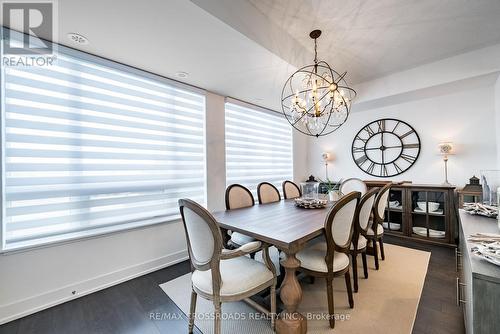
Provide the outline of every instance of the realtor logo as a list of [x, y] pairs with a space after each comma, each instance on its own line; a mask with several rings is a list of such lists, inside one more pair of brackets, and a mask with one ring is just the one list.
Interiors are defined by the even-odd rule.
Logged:
[[[54, 31], [53, 26], [53, 2], [2, 2], [2, 16], [4, 26], [9, 27], [14, 31], [8, 29], [4, 29], [4, 35], [2, 41], [4, 54], [19, 55], [40, 55], [52, 53], [52, 44], [41, 39], [42, 37], [49, 40], [53, 40], [53, 35]], [[23, 33], [21, 40], [12, 36], [16, 31]]]

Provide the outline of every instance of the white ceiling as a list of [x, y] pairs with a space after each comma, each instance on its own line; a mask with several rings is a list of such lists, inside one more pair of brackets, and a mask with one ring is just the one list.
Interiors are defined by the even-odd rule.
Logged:
[[[465, 0], [382, 0], [370, 1], [348, 0], [152, 0], [145, 1], [129, 0], [116, 1], [108, 0], [59, 0], [59, 39], [61, 43], [172, 78], [179, 71], [188, 72], [190, 77], [178, 80], [224, 95], [230, 96], [279, 110], [282, 84], [295, 68], [312, 61], [312, 44], [308, 34], [312, 29], [319, 28], [324, 32], [319, 41], [319, 56], [339, 71], [347, 70], [350, 83], [357, 83], [477, 48], [500, 43], [500, 0], [469, 1]], [[71, 45], [66, 36], [70, 32], [77, 32], [91, 40], [89, 45]]]
[[[406, 69], [500, 42], [500, 0], [467, 1], [463, 0], [378, 0], [374, 1], [362, 0], [246, 0], [272, 23], [287, 33], [303, 47], [313, 53], [313, 43], [309, 36], [309, 32], [315, 29], [320, 29], [324, 32], [318, 41], [319, 57], [341, 71], [348, 70], [350, 83], [358, 83], [376, 78], [394, 72]], [[242, 10], [233, 7], [234, 16], [250, 15], [243, 2], [236, 0]], [[199, 2], [221, 3], [225, 0], [200, 0]], [[302, 64], [293, 62], [293, 56], [284, 57], [297, 67]]]
[[[194, 85], [225, 96], [229, 96], [276, 109], [278, 108], [282, 83], [295, 68], [285, 61], [240, 33], [188, 0], [149, 0], [145, 1], [131, 0], [118, 1], [114, 0], [58, 0], [58, 28], [59, 42], [69, 46]], [[70, 32], [76, 32], [88, 38], [91, 43], [87, 45], [74, 45], [65, 35]], [[177, 79], [174, 74], [179, 71], [189, 72], [189, 78]]]

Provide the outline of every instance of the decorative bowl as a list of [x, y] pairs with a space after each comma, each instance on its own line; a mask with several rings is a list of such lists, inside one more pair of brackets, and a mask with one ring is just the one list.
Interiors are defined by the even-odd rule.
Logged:
[[401, 224], [397, 223], [393, 223], [383, 222], [383, 224], [382, 224], [385, 229], [387, 229], [389, 228], [390, 230], [397, 231], [401, 230]]
[[430, 212], [434, 212], [438, 210], [440, 206], [441, 205], [437, 202], [428, 202], [429, 213]]
[[[429, 212], [434, 212], [438, 210], [439, 210], [440, 204], [441, 203], [435, 202], [427, 202], [428, 206]], [[417, 202], [417, 205], [420, 210], [425, 212], [426, 210], [426, 202]]]
[[295, 201], [295, 205], [299, 207], [310, 209], [323, 208], [327, 205], [328, 201], [327, 200], [319, 199], [298, 198], [296, 198]]
[[425, 211], [427, 210], [426, 206], [426, 202], [417, 202], [417, 205], [420, 210]]
[[[429, 237], [432, 238], [437, 238], [442, 239], [446, 237], [446, 232], [444, 231], [429, 229]], [[421, 236], [426, 237], [427, 237], [427, 229], [424, 227], [418, 227], [416, 226], [412, 228], [413, 232], [414, 233]]]

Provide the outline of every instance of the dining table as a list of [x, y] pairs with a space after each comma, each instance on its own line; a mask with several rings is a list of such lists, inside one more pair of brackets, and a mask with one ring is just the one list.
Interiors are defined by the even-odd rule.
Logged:
[[307, 332], [307, 319], [297, 311], [302, 298], [302, 290], [296, 272], [301, 265], [296, 255], [308, 242], [323, 233], [325, 219], [330, 207], [334, 204], [329, 202], [325, 208], [308, 208], [297, 207], [293, 198], [272, 203], [256, 205], [250, 207], [216, 212], [214, 216], [222, 230], [242, 233], [262, 242], [275, 246], [286, 255], [281, 264], [285, 270], [285, 276], [280, 289], [280, 297], [284, 306], [283, 310], [278, 316], [276, 323], [276, 333], [281, 334], [302, 334]]

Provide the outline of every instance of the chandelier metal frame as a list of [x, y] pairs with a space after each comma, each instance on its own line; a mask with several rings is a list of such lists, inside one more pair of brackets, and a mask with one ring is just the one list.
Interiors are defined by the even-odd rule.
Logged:
[[314, 63], [303, 67], [294, 72], [287, 80], [283, 86], [281, 98], [282, 112], [289, 123], [297, 130], [306, 135], [317, 137], [327, 135], [335, 131], [343, 125], [349, 117], [351, 100], [356, 96], [356, 91], [348, 86], [345, 80], [346, 72], [340, 74], [329, 66], [327, 62], [317, 60], [317, 39], [321, 34], [321, 30], [314, 30], [309, 35], [314, 41]]

